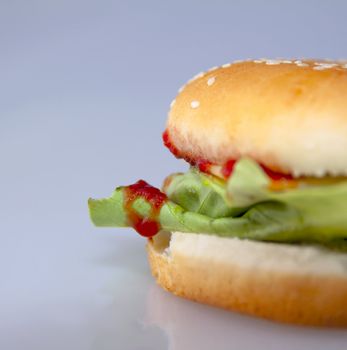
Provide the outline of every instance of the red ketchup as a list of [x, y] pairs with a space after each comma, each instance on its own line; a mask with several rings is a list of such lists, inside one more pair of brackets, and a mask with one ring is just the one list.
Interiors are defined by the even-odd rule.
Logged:
[[[146, 181], [140, 180], [134, 184], [124, 188], [124, 208], [130, 225], [141, 235], [149, 238], [157, 234], [160, 229], [160, 225], [158, 222], [158, 217], [162, 206], [167, 200], [167, 196], [158, 189], [150, 185]], [[139, 198], [143, 198], [150, 204], [151, 210], [148, 217], [143, 217], [138, 214], [133, 207], [133, 202]]]
[[261, 165], [261, 166], [264, 171], [273, 181], [286, 180], [293, 180], [293, 179], [292, 175], [288, 174], [284, 174], [279, 172], [274, 171], [268, 168], [263, 165]]
[[173, 143], [170, 138], [170, 136], [168, 130], [165, 130], [162, 135], [163, 142], [164, 144], [175, 157], [179, 159], [183, 159], [192, 165], [194, 165], [194, 166], [198, 163], [190, 157], [186, 155], [181, 153], [178, 149]]
[[228, 160], [223, 166], [221, 170], [222, 174], [225, 179], [229, 178], [233, 171], [236, 160]]
[[[290, 174], [286, 174], [274, 171], [264, 165], [260, 164], [259, 164], [264, 171], [270, 178], [273, 181], [289, 180], [293, 180], [293, 178]], [[222, 166], [222, 170], [221, 171], [224, 178], [227, 179], [230, 177], [233, 171], [235, 165], [237, 161], [235, 160], [229, 160]]]
[[[163, 137], [164, 145], [178, 158], [183, 158], [193, 166], [195, 166], [202, 172], [211, 174], [211, 167], [215, 165], [211, 162], [205, 159], [193, 159], [182, 154], [176, 147], [171, 140], [169, 135], [168, 130], [164, 130]], [[291, 175], [282, 173], [273, 170], [261, 164], [260, 165], [265, 172], [271, 179], [273, 183], [285, 181], [292, 181], [294, 186], [293, 178]], [[222, 166], [221, 170], [221, 174], [226, 180], [230, 177], [233, 171], [235, 163], [238, 161], [236, 160], [229, 160]]]
[[168, 130], [165, 130], [162, 135], [163, 141], [165, 146], [178, 158], [180, 158], [179, 152], [178, 150], [173, 144], [170, 139], [169, 135]]
[[211, 167], [213, 165], [210, 161], [202, 159], [194, 162], [191, 162], [193, 166], [194, 165], [202, 172], [206, 173], [210, 173]]

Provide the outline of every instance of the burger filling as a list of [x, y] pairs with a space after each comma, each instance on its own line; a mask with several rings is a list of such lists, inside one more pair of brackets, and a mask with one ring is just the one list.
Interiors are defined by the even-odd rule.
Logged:
[[90, 217], [96, 226], [134, 227], [141, 235], [151, 238], [161, 230], [208, 234], [224, 237], [235, 237], [263, 241], [302, 244], [320, 244], [330, 248], [347, 251], [347, 179], [341, 178], [309, 179], [311, 178], [294, 179], [287, 175], [277, 176], [251, 159], [244, 158], [230, 164], [229, 168], [200, 164], [191, 167], [188, 172], [170, 175], [164, 182], [162, 190], [152, 187], [142, 180], [133, 185], [116, 188], [111, 197], [99, 200], [89, 199]]

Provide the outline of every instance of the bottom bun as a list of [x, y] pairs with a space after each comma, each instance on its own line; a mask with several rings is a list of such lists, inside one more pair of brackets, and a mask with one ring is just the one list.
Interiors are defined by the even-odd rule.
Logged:
[[199, 302], [269, 319], [290, 323], [321, 326], [347, 326], [347, 254], [335, 252], [320, 247], [270, 243], [219, 237], [204, 234], [170, 233], [161, 232], [148, 242], [147, 249], [152, 273], [163, 288], [179, 296]]

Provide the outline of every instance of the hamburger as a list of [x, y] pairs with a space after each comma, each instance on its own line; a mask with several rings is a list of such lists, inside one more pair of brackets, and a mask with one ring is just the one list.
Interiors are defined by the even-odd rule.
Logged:
[[279, 321], [299, 324], [347, 327], [347, 63], [339, 61], [261, 59], [233, 62], [199, 74], [182, 87], [171, 105], [166, 129], [163, 134], [164, 145], [177, 157], [185, 159], [191, 166], [186, 173], [174, 173], [166, 178], [160, 190], [141, 180], [133, 185], [118, 187], [108, 199], [89, 200], [90, 218], [96, 226], [132, 227], [148, 239], [147, 250], [151, 270], [159, 285], [178, 296], [239, 312]]

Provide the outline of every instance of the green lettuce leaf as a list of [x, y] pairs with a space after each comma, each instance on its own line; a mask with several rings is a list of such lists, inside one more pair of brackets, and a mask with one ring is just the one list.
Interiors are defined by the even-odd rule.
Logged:
[[247, 207], [258, 202], [270, 199], [271, 195], [270, 191], [268, 190], [271, 180], [259, 165], [249, 158], [243, 158], [235, 164], [232, 175], [229, 179], [225, 187], [226, 195], [230, 203], [236, 202], [241, 206]]
[[218, 179], [217, 177], [199, 172], [196, 168], [192, 167], [187, 173], [170, 175], [170, 179], [165, 187], [165, 193], [172, 201], [182, 206], [185, 210], [206, 215], [213, 218], [236, 216], [244, 212], [244, 208], [236, 206], [234, 203], [230, 202], [226, 196], [227, 192], [226, 191], [225, 181]]
[[[300, 216], [294, 211], [280, 203], [270, 202], [259, 204], [252, 207], [241, 217], [232, 217], [212, 218], [208, 216], [186, 210], [179, 205], [169, 200], [162, 207], [158, 217], [158, 221], [163, 230], [184, 232], [214, 234], [219, 236], [249, 238], [255, 239], [270, 240], [272, 236], [281, 230], [285, 229], [289, 232], [297, 231], [301, 224]], [[90, 216], [95, 226], [122, 227], [128, 226], [127, 219], [127, 214], [124, 208], [124, 187], [119, 187], [114, 192], [111, 197], [99, 200], [90, 199], [89, 204]], [[144, 198], [139, 198], [134, 201], [133, 207], [138, 214], [144, 218], [148, 217], [151, 208]]]
[[[271, 180], [258, 164], [249, 159], [241, 159], [236, 165], [231, 177], [227, 182], [210, 175], [206, 175], [193, 168], [185, 174], [173, 174], [164, 189], [168, 199], [161, 208], [156, 219], [163, 230], [193, 233], [203, 233], [226, 237], [235, 237], [266, 241], [304, 243], [309, 242], [324, 244], [334, 249], [338, 247], [346, 247], [347, 231], [347, 180], [335, 184], [291, 189], [280, 191], [272, 191], [269, 187]], [[98, 200], [89, 199], [89, 207], [91, 219], [96, 226], [118, 226], [123, 227], [131, 225], [124, 207], [124, 192], [127, 187], [119, 187], [114, 192], [111, 197]], [[141, 218], [149, 219], [151, 214], [151, 205], [144, 198], [140, 197], [133, 202], [133, 208]]]
[[[342, 238], [347, 237], [347, 181], [343, 181], [328, 185], [298, 187], [294, 189], [289, 189], [281, 191], [272, 191], [269, 186], [271, 180], [257, 163], [249, 159], [241, 159], [236, 165], [232, 176], [227, 183], [227, 197], [240, 204], [247, 206], [266, 201], [274, 201], [282, 203], [295, 210], [299, 213], [302, 219], [302, 226], [309, 237], [316, 237], [315, 240], [327, 241], [337, 238]], [[278, 232], [282, 237], [286, 236], [285, 232]]]

